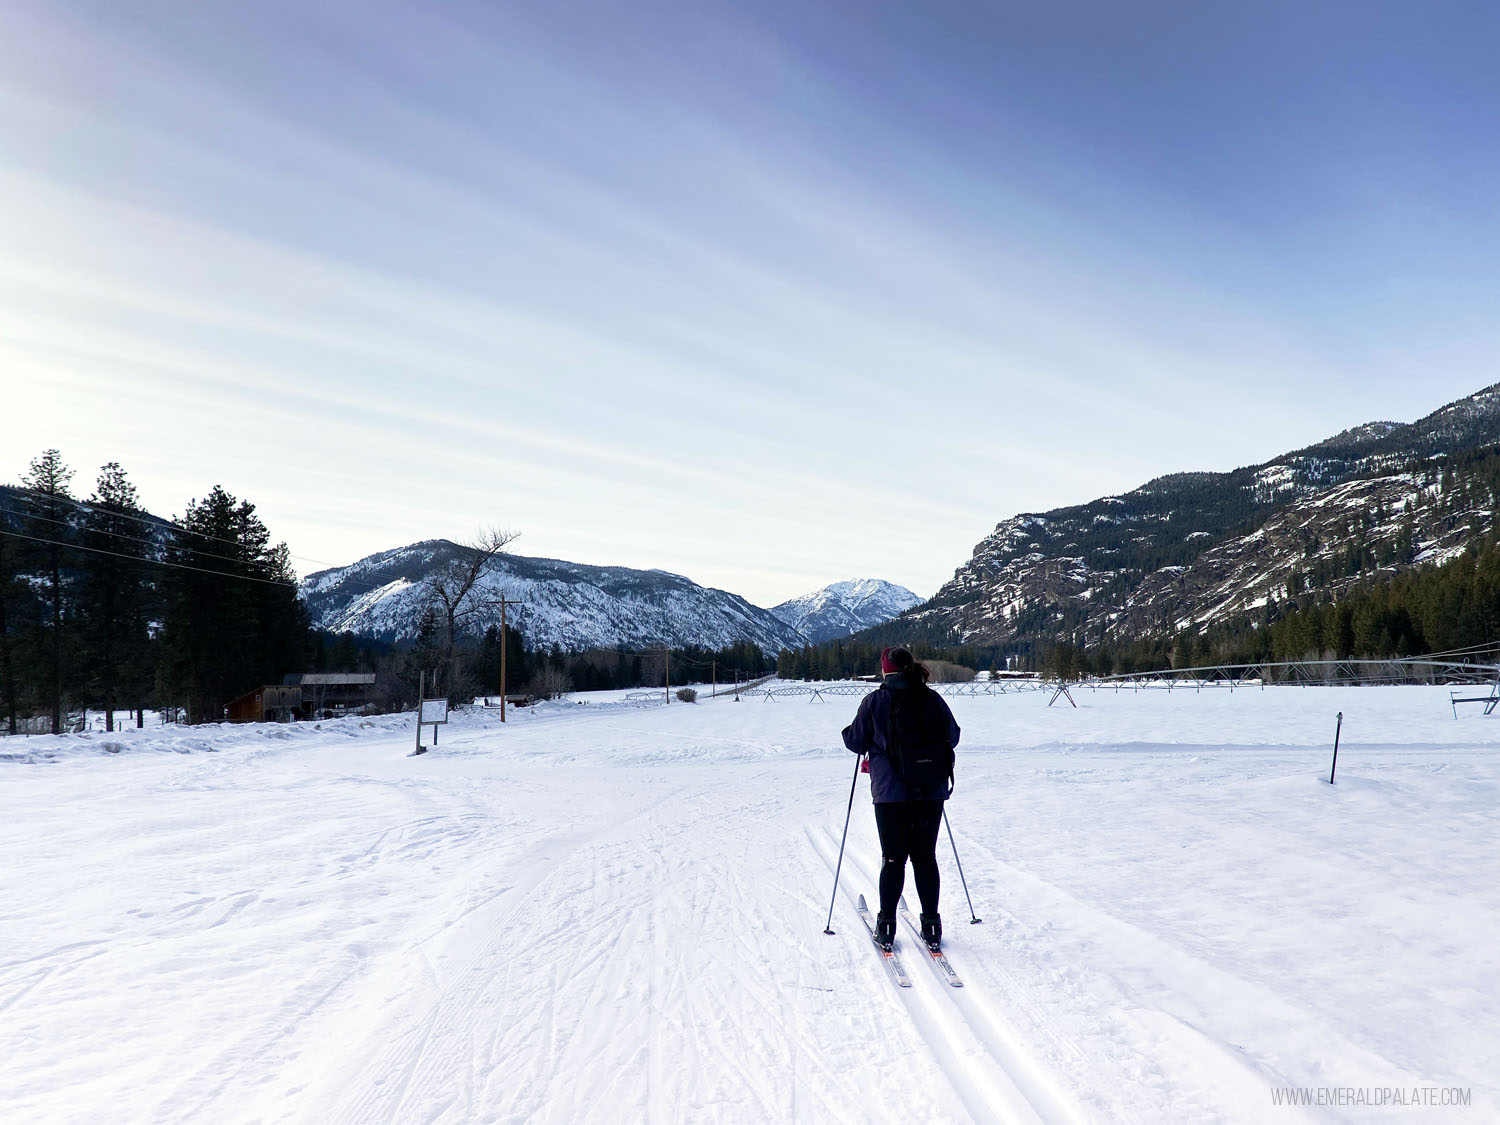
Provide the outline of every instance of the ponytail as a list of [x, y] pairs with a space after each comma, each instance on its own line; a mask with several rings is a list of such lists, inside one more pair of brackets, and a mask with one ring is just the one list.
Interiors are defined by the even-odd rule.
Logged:
[[914, 682], [924, 686], [930, 681], [930, 670], [923, 664], [916, 662], [909, 650], [900, 647], [888, 650], [888, 658], [898, 671]]

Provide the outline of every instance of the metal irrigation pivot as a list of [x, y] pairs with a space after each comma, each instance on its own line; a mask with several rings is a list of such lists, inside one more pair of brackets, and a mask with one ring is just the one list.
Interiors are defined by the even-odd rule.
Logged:
[[844, 829], [836, 869], [834, 886], [830, 904], [828, 919], [823, 932], [830, 935], [836, 933], [831, 928], [831, 920], [835, 903], [843, 853], [850, 819], [852, 812], [852, 803], [858, 780], [863, 755], [856, 755], [855, 763]]
[[1336, 769], [1337, 756], [1342, 720], [1342, 712], [1338, 712], [1337, 717], [1336, 734], [1329, 780], [1330, 785], [1334, 784], [1334, 777]]

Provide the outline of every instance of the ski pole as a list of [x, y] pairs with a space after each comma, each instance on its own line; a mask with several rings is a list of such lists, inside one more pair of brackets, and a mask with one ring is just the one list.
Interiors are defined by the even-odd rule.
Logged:
[[831, 920], [835, 903], [843, 853], [849, 824], [852, 813], [852, 803], [855, 789], [857, 785], [863, 755], [856, 755], [848, 807], [846, 811], [846, 821], [841, 839], [840, 851], [836, 868], [834, 887], [830, 903], [828, 921], [823, 932], [830, 935], [836, 933], [831, 928]]
[[962, 883], [971, 913], [971, 919], [970, 924], [978, 924], [982, 922], [975, 914], [964, 876], [961, 863], [946, 812], [946, 807], [944, 807], [943, 814], [944, 823], [949, 835]]

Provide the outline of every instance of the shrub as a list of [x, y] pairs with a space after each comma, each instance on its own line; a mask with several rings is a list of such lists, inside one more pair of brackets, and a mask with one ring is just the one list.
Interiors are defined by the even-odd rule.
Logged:
[[968, 682], [976, 679], [976, 673], [974, 669], [962, 666], [955, 663], [939, 660], [922, 661], [928, 668], [931, 675], [931, 682], [940, 683]]
[[685, 687], [677, 690], [675, 694], [678, 700], [684, 702], [691, 703], [696, 701], [697, 695], [696, 689]]

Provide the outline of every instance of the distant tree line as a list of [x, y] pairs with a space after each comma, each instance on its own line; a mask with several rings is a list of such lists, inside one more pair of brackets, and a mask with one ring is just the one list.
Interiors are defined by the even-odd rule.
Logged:
[[274, 544], [252, 505], [215, 486], [173, 523], [153, 518], [140, 507], [136, 488], [118, 462], [103, 465], [91, 494], [79, 499], [72, 486], [74, 474], [54, 448], [34, 459], [18, 486], [0, 490], [0, 722], [7, 733], [17, 733], [23, 719], [39, 717], [47, 731], [63, 731], [74, 709], [102, 709], [112, 730], [116, 712], [134, 710], [139, 723], [145, 707], [184, 706], [190, 722], [217, 719], [231, 697], [305, 664], [310, 651], [310, 633], [285, 544]]
[[888, 644], [903, 644], [911, 650], [915, 658], [929, 667], [936, 679], [971, 679], [977, 670], [998, 670], [1008, 665], [999, 648], [968, 645], [942, 645], [923, 639], [907, 641], [898, 634], [888, 641], [874, 644], [864, 639], [868, 631], [858, 638], [836, 639], [795, 649], [784, 649], [779, 652], [776, 664], [777, 675], [784, 679], [828, 681], [880, 674], [880, 654]]
[[[763, 676], [770, 671], [770, 663], [759, 646], [744, 640], [715, 650], [696, 645], [674, 648], [596, 648], [568, 653], [557, 647], [527, 648], [519, 632], [507, 626], [506, 675], [508, 692], [547, 699], [566, 692], [665, 687], [669, 678], [672, 685], [714, 680], [726, 686]], [[479, 643], [463, 649], [465, 661], [457, 676], [468, 687], [467, 695], [497, 695], [500, 690], [500, 638], [498, 626], [489, 626]]]

